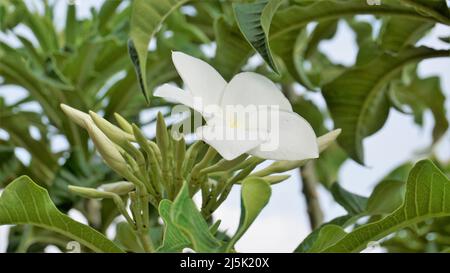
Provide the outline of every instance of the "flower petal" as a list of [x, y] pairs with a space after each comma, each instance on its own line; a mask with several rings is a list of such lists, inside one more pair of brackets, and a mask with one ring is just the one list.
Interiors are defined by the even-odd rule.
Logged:
[[165, 85], [160, 86], [155, 90], [153, 95], [157, 97], [161, 97], [171, 102], [174, 102], [183, 104], [191, 108], [195, 107], [194, 106], [193, 97], [191, 93], [192, 92], [186, 91], [184, 90], [172, 85], [168, 84], [163, 84]]
[[249, 154], [266, 159], [281, 160], [300, 160], [313, 158], [317, 158], [319, 155], [319, 151], [317, 139], [314, 131], [309, 123], [303, 118], [294, 112], [279, 111], [279, 120], [278, 125], [274, 125], [272, 120], [272, 125], [268, 128], [269, 134], [269, 140], [261, 145], [248, 152]]
[[198, 138], [202, 139], [204, 141], [214, 148], [224, 159], [228, 160], [232, 160], [254, 148], [260, 145], [264, 141], [256, 138], [246, 138], [242, 139], [234, 138], [229, 138], [225, 137], [225, 132], [230, 132], [235, 136], [240, 133], [246, 133], [244, 132], [240, 132], [236, 129], [213, 126], [207, 126], [198, 127], [196, 133]]
[[281, 110], [292, 112], [292, 107], [288, 100], [274, 83], [264, 76], [251, 72], [242, 72], [233, 77], [233, 78], [226, 87], [221, 102], [222, 107], [229, 105], [240, 105], [247, 106], [252, 105], [275, 106], [279, 106], [280, 111]]
[[210, 65], [202, 60], [190, 56], [181, 52], [172, 52], [172, 59], [176, 69], [186, 85], [194, 97], [200, 97], [204, 105], [214, 104], [218, 105], [224, 89], [227, 83], [219, 73]]

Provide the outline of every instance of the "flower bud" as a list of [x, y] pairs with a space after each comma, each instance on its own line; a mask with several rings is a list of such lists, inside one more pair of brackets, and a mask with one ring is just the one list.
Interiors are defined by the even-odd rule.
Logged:
[[116, 126], [112, 124], [105, 119], [101, 117], [93, 111], [89, 111], [89, 114], [92, 119], [98, 128], [113, 142], [119, 144], [117, 145], [121, 145], [129, 140], [133, 141], [134, 140], [134, 136], [125, 132]]
[[340, 129], [336, 129], [326, 134], [319, 137], [318, 137], [317, 141], [319, 146], [319, 151], [321, 152], [323, 151], [331, 145], [337, 138], [340, 134], [342, 130]]
[[85, 198], [96, 199], [111, 198], [111, 194], [110, 193], [91, 188], [84, 187], [72, 186], [68, 186], [68, 187], [70, 191]]
[[112, 141], [98, 128], [95, 125], [92, 121], [85, 121], [85, 127], [88, 132], [90, 137], [93, 141], [95, 146], [102, 157], [106, 164], [118, 173], [124, 176], [128, 173], [127, 165], [121, 154]]
[[169, 144], [170, 140], [168, 135], [166, 123], [165, 124], [164, 118], [161, 112], [158, 112], [157, 119], [156, 138], [159, 149], [160, 148], [162, 155], [166, 156], [169, 148]]
[[130, 134], [133, 134], [133, 129], [131, 124], [124, 118], [119, 114], [118, 113], [114, 113], [114, 116], [119, 126], [126, 132]]
[[111, 192], [119, 195], [123, 195], [127, 194], [135, 189], [135, 185], [133, 183], [125, 181], [119, 181], [121, 182], [110, 183], [101, 185], [98, 189], [107, 192]]
[[276, 184], [284, 181], [289, 178], [290, 178], [290, 175], [273, 175], [264, 177], [262, 178], [265, 180], [270, 184]]
[[85, 125], [85, 121], [92, 121], [90, 116], [87, 114], [83, 112], [64, 104], [60, 104], [60, 106], [64, 113], [74, 122], [78, 125], [84, 128], [86, 128]]

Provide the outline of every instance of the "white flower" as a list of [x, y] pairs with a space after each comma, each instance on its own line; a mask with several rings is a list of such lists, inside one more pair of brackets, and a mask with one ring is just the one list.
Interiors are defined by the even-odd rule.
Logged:
[[[291, 105], [287, 99], [274, 83], [265, 77], [255, 73], [249, 72], [238, 73], [228, 84], [223, 78], [213, 67], [203, 61], [180, 52], [172, 52], [173, 62], [188, 90], [183, 90], [172, 85], [164, 84], [158, 88], [153, 95], [183, 104], [201, 113], [208, 124], [197, 129], [197, 136], [214, 148], [227, 160], [231, 160], [245, 153], [266, 159], [283, 160], [299, 160], [317, 158], [320, 153], [316, 136], [310, 124], [303, 118], [294, 112]], [[254, 117], [248, 117], [245, 113], [229, 114], [228, 108], [238, 106], [245, 110], [254, 109], [259, 119], [263, 116], [277, 118], [269, 124], [262, 122], [250, 123]], [[224, 132], [231, 132], [233, 136], [241, 134], [252, 135], [257, 135], [257, 137], [234, 138], [224, 137]], [[277, 144], [268, 149], [270, 143]]]

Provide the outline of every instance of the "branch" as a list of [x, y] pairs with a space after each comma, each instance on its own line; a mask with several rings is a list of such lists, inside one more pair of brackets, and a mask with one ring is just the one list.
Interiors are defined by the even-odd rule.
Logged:
[[299, 169], [303, 184], [302, 191], [306, 199], [307, 211], [309, 217], [311, 229], [314, 230], [320, 226], [323, 222], [323, 213], [321, 209], [316, 188], [316, 180], [314, 172], [313, 162], [308, 162], [307, 164], [299, 168]]

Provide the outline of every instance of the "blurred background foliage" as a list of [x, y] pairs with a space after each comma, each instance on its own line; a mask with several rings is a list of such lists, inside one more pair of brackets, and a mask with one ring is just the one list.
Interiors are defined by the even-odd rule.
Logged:
[[[361, 0], [310, 1], [306, 0], [260, 1], [110, 0], [104, 1], [99, 8], [92, 8], [90, 17], [77, 17], [77, 4], [66, 4], [65, 22], [55, 20], [56, 1], [38, 0], [32, 1], [0, 0], [0, 30], [8, 39], [0, 39], [0, 86], [16, 86], [26, 90], [26, 96], [10, 104], [0, 96], [0, 187], [4, 187], [18, 176], [25, 174], [47, 189], [58, 208], [65, 212], [74, 207], [83, 213], [91, 225], [104, 233], [118, 214], [109, 200], [103, 201], [101, 205], [75, 197], [66, 190], [68, 185], [91, 187], [120, 179], [105, 166], [96, 155], [85, 131], [68, 120], [59, 108], [61, 102], [83, 111], [94, 110], [111, 121], [115, 112], [119, 113], [128, 120], [144, 126], [153, 123], [154, 119], [147, 119], [143, 125], [140, 115], [143, 110], [171, 106], [168, 102], [152, 97], [152, 89], [165, 82], [181, 83], [170, 59], [171, 50], [181, 51], [206, 60], [219, 70], [227, 80], [242, 70], [259, 72], [279, 83], [295, 110], [311, 123], [318, 136], [330, 130], [330, 122], [344, 130], [339, 142], [302, 170], [305, 195], [314, 195], [316, 184], [320, 183], [330, 190], [338, 203], [348, 210], [347, 201], [355, 196], [341, 188], [337, 182], [337, 174], [344, 161], [352, 159], [364, 165], [363, 140], [382, 128], [391, 108], [413, 116], [416, 123], [422, 127], [425, 112], [431, 111], [435, 120], [432, 146], [422, 153], [450, 175], [450, 162], [439, 162], [434, 153], [434, 146], [448, 130], [444, 94], [438, 77], [421, 78], [417, 73], [417, 64], [425, 58], [450, 56], [448, 51], [414, 46], [437, 24], [450, 25], [450, 13], [445, 1], [412, 1], [392, 0], [373, 6]], [[388, 251], [427, 252], [448, 251], [450, 244], [450, 218], [441, 218], [403, 229], [383, 243]], [[332, 62], [319, 48], [320, 43], [335, 37], [339, 22], [347, 24], [354, 33], [359, 50], [355, 64], [348, 66]], [[65, 247], [65, 239], [51, 232], [26, 226], [11, 228], [8, 251], [40, 251], [49, 244]], [[370, 206], [370, 196], [368, 208], [391, 212], [400, 205], [406, 179], [413, 163], [405, 163], [383, 179], [377, 187], [394, 201], [386, 207]], [[327, 104], [326, 109], [304, 96], [305, 92], [322, 92]], [[313, 229], [321, 224], [320, 213], [314, 213], [314, 200], [309, 201], [309, 211]], [[68, 142], [64, 149], [55, 149], [52, 143], [57, 136]], [[17, 148], [30, 155], [30, 162], [25, 162], [18, 157]], [[28, 245], [22, 243], [25, 236], [39, 238]], [[373, 15], [372, 21], [361, 20], [360, 14]], [[38, 105], [38, 110], [27, 107], [31, 102]], [[30, 35], [24, 35], [18, 28], [26, 29]], [[449, 37], [442, 37], [442, 41], [449, 43]], [[374, 28], [376, 24], [382, 25], [379, 31]], [[147, 104], [141, 92], [149, 98]]]

